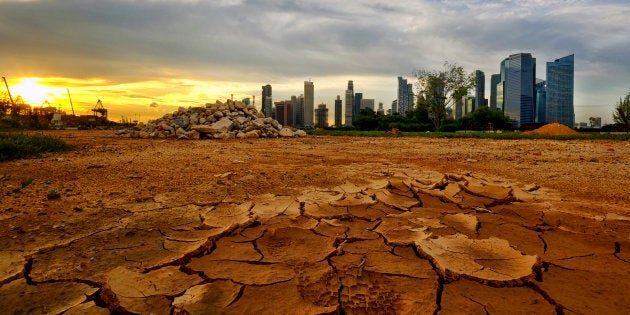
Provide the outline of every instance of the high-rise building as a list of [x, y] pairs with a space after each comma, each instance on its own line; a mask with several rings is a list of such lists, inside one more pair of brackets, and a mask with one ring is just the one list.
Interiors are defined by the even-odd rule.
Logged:
[[480, 70], [476, 70], [475, 73], [475, 81], [476, 85], [475, 90], [475, 103], [478, 108], [485, 105], [485, 74], [484, 72]]
[[505, 73], [504, 96], [504, 112], [512, 121], [512, 126], [517, 128], [524, 124], [535, 123], [535, 95], [536, 61], [530, 53], [519, 53], [511, 55], [502, 62], [502, 73]]
[[304, 128], [304, 99], [303, 95], [301, 95], [297, 97], [292, 95], [291, 99], [293, 111], [293, 126], [297, 128]]
[[393, 100], [392, 102], [391, 109], [391, 113], [392, 115], [395, 114], [399, 113], [398, 102], [398, 100]]
[[497, 95], [498, 90], [498, 86], [501, 82], [501, 75], [499, 74], [492, 74], [491, 76], [490, 89], [490, 108], [494, 110], [497, 109], [498, 93]]
[[355, 93], [354, 98], [353, 113], [353, 117], [358, 118], [360, 112], [362, 99], [363, 94], [361, 93]]
[[536, 116], [535, 123], [547, 123], [546, 112], [546, 81], [542, 80], [537, 80], [535, 87], [536, 95]]
[[476, 105], [476, 96], [468, 95], [470, 96], [464, 96], [463, 99], [463, 116], [466, 116], [476, 110], [477, 106]]
[[354, 95], [353, 82], [354, 81], [350, 80], [348, 82], [348, 86], [345, 92], [345, 126], [352, 126], [353, 121], [354, 117], [353, 117]]
[[466, 100], [467, 97], [465, 95], [464, 97], [456, 99], [455, 102], [455, 117], [453, 118], [457, 119], [461, 119], [464, 115], [464, 104]]
[[314, 112], [314, 86], [313, 82], [309, 81], [304, 81], [304, 126], [307, 127], [309, 126], [312, 127], [314, 126], [313, 116]]
[[[397, 104], [398, 112], [403, 115], [412, 109], [410, 101], [410, 88], [412, 85], [407, 83], [407, 80], [399, 76], [398, 79], [398, 85]], [[413, 94], [412, 90], [411, 92], [412, 96]], [[413, 96], [411, 100], [413, 102]]]
[[381, 102], [379, 102], [377, 111], [377, 115], [384, 115], [385, 113], [384, 106], [383, 108], [383, 103]]
[[276, 119], [281, 125], [286, 126], [293, 126], [293, 115], [292, 100], [286, 100], [284, 101], [274, 102], [276, 115]]
[[546, 63], [546, 80], [547, 84], [546, 105], [546, 122], [558, 122], [566, 125], [572, 127], [575, 121], [574, 110], [574, 54], [554, 60], [556, 61]]
[[262, 86], [262, 106], [261, 110], [265, 117], [271, 117], [272, 115], [272, 108], [273, 104], [272, 99], [272, 89], [271, 85], [267, 84], [268, 85]]
[[413, 92], [413, 84], [409, 83], [407, 86], [408, 94], [408, 111], [413, 110], [415, 101], [415, 96]]
[[339, 94], [337, 97], [335, 101], [335, 126], [336, 128], [340, 128], [342, 125], [342, 101]]
[[363, 99], [362, 98], [360, 107], [361, 109], [366, 108], [370, 108], [373, 112], [375, 108], [375, 100], [373, 99]]
[[326, 104], [319, 104], [317, 109], [315, 110], [316, 116], [315, 127], [318, 128], [324, 128], [328, 127], [328, 109], [326, 108]]

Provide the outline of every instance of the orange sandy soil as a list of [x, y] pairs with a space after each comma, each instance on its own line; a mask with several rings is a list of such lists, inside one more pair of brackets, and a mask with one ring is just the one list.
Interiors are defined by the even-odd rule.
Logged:
[[[607, 314], [630, 312], [627, 294], [630, 287], [630, 141], [485, 140], [459, 139], [319, 137], [280, 139], [176, 141], [115, 138], [112, 131], [53, 131], [47, 132], [81, 148], [74, 152], [49, 154], [43, 158], [0, 162], [0, 309], [3, 314], [63, 313], [67, 314], [150, 313], [156, 314], [251, 313], [505, 313], [509, 312]], [[34, 182], [18, 192], [12, 191], [30, 177]], [[61, 198], [47, 199], [49, 190], [59, 191]]]

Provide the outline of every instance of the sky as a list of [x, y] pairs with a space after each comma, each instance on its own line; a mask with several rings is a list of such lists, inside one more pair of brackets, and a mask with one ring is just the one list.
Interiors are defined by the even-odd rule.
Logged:
[[303, 94], [303, 81], [312, 80], [315, 87], [315, 104], [326, 103], [332, 116], [335, 96], [344, 94], [348, 80], [354, 80], [354, 90], [389, 107], [396, 96], [398, 75], [414, 82], [413, 73], [419, 69], [438, 70], [445, 61], [461, 65], [468, 73], [478, 69], [486, 73], [486, 99], [489, 95], [490, 74], [499, 72], [500, 62], [511, 54], [523, 52], [532, 54], [537, 60], [537, 77], [545, 80], [546, 62], [575, 53], [575, 103], [576, 121], [587, 121], [590, 116], [601, 116], [604, 123], [612, 123], [612, 111], [619, 98], [630, 92], [630, 2], [623, 0], [513, 0], [506, 1], [456, 0], [339, 1], [335, 0], [301, 1], [273, 0], [0, 0], [0, 75], [6, 77], [13, 95], [21, 95], [28, 103], [38, 106], [46, 102], [70, 112], [66, 89], [70, 90], [76, 114], [88, 114], [99, 98], [110, 111], [110, 120], [118, 121], [123, 117], [142, 120], [157, 118], [182, 106], [197, 106], [218, 100], [256, 96], [256, 106], [260, 107], [261, 86], [272, 84], [274, 102]]

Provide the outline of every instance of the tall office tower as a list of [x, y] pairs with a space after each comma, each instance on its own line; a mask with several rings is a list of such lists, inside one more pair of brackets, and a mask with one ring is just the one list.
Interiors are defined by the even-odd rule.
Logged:
[[398, 102], [398, 100], [393, 100], [392, 102], [391, 109], [391, 113], [392, 115], [395, 114], [399, 113]]
[[363, 99], [362, 98], [360, 107], [361, 109], [366, 108], [370, 108], [373, 112], [375, 108], [375, 100], [373, 99]]
[[475, 104], [477, 108], [484, 106], [485, 102], [485, 74], [484, 72], [480, 70], [476, 70], [475, 73], [475, 80], [476, 84], [475, 93]]
[[536, 116], [535, 123], [547, 123], [546, 112], [546, 81], [538, 79], [535, 86], [536, 96]]
[[398, 87], [397, 102], [398, 112], [403, 115], [407, 113], [407, 111], [411, 110], [409, 96], [409, 89], [410, 85], [408, 84], [406, 79], [403, 79], [400, 75], [398, 78]]
[[318, 128], [324, 128], [328, 127], [328, 109], [326, 108], [326, 104], [319, 104], [317, 109], [315, 110], [316, 116], [315, 127]]
[[408, 93], [408, 106], [409, 110], [413, 110], [415, 102], [415, 96], [413, 92], [413, 84], [409, 83], [407, 87]]
[[553, 62], [546, 62], [546, 80], [547, 84], [546, 105], [546, 120], [549, 122], [559, 122], [573, 128], [575, 119], [574, 112], [574, 55], [572, 54], [558, 59]]
[[261, 110], [265, 117], [271, 117], [272, 113], [272, 108], [273, 104], [272, 99], [272, 89], [271, 85], [267, 84], [269, 85], [262, 86], [262, 106]]
[[497, 109], [498, 91], [497, 87], [500, 82], [501, 84], [501, 75], [499, 74], [492, 74], [491, 76], [490, 89], [490, 101], [489, 101], [491, 109], [495, 110]]
[[345, 126], [352, 126], [353, 120], [354, 119], [353, 114], [354, 98], [353, 81], [349, 79], [348, 83], [348, 87], [345, 92]]
[[455, 119], [461, 119], [464, 115], [464, 103], [466, 100], [466, 96], [464, 96], [464, 97], [456, 99], [455, 102]]
[[274, 102], [276, 115], [276, 119], [281, 125], [286, 126], [293, 126], [292, 100], [286, 100], [284, 101]]
[[476, 97], [474, 96], [468, 95], [470, 96], [464, 96], [463, 101], [463, 116], [466, 116], [471, 113], [477, 108], [476, 103]]
[[309, 81], [304, 81], [304, 126], [314, 126], [313, 116], [314, 112], [314, 86], [313, 82]]
[[529, 52], [510, 55], [502, 64], [505, 68], [501, 71], [505, 73], [504, 96], [504, 112], [512, 121], [512, 126], [517, 128], [524, 124], [534, 123], [535, 119], [535, 95], [536, 61]]
[[383, 103], [381, 102], [379, 102], [377, 111], [377, 115], [384, 115], [385, 113], [385, 111], [383, 107]]
[[354, 97], [353, 116], [353, 117], [358, 118], [360, 111], [361, 107], [361, 103], [363, 94], [361, 93], [355, 93]]
[[335, 109], [334, 107], [335, 113], [335, 126], [336, 128], [340, 128], [342, 125], [342, 101], [339, 95], [337, 95], [337, 97], [335, 101]]
[[292, 99], [293, 115], [293, 126], [297, 128], [304, 128], [304, 99], [303, 95], [298, 96], [300, 97], [292, 96], [291, 101]]

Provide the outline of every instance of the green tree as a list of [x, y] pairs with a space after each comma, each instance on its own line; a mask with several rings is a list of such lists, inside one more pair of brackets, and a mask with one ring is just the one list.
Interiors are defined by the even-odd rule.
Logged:
[[626, 132], [630, 132], [630, 92], [624, 98], [620, 98], [619, 102], [616, 105], [615, 110], [613, 113], [613, 118], [616, 123], [621, 125], [625, 128]]
[[428, 70], [422, 69], [414, 73], [418, 80], [417, 84], [419, 92], [423, 98], [430, 118], [436, 130], [439, 130], [450, 112], [452, 112], [452, 107], [455, 101], [468, 94], [468, 91], [475, 86], [474, 73], [466, 74], [461, 66], [454, 63], [445, 62], [442, 70]]

